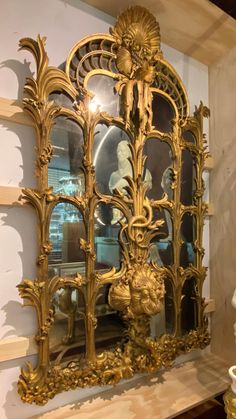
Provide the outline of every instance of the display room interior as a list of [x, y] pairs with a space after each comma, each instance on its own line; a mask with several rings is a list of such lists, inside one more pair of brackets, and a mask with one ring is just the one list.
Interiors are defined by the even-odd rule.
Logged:
[[3, 24], [0, 29], [3, 42], [0, 72], [0, 118], [1, 142], [0, 165], [1, 271], [0, 316], [1, 418], [118, 417], [133, 418], [236, 417], [235, 315], [236, 299], [234, 243], [235, 231], [235, 178], [234, 167], [236, 48], [236, 25], [233, 6], [205, 0], [171, 0], [152, 2], [108, 2], [104, 0], [57, 0], [47, 1], [12, 0], [2, 8]]

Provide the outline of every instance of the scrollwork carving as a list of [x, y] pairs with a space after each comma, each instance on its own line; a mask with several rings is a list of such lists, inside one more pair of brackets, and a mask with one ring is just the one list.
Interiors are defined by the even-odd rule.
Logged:
[[[24, 189], [23, 198], [35, 209], [38, 219], [38, 237], [37, 280], [24, 279], [18, 286], [20, 295], [37, 310], [38, 330], [36, 338], [38, 346], [38, 361], [35, 368], [29, 363], [21, 372], [18, 387], [22, 400], [29, 403], [44, 404], [61, 391], [93, 385], [116, 384], [121, 378], [129, 378], [138, 372], [154, 372], [163, 367], [169, 367], [177, 356], [193, 349], [204, 348], [209, 342], [202, 287], [207, 271], [202, 265], [203, 253], [202, 241], [203, 219], [208, 207], [203, 201], [204, 182], [201, 177], [207, 152], [202, 127], [203, 117], [209, 117], [209, 110], [201, 104], [192, 117], [189, 113], [188, 99], [182, 82], [172, 67], [164, 59], [161, 51], [159, 25], [151, 14], [143, 7], [132, 7], [120, 15], [110, 34], [101, 34], [88, 37], [74, 46], [68, 56], [64, 71], [50, 66], [45, 48], [45, 38], [38, 37], [36, 41], [26, 37], [20, 41], [20, 46], [32, 53], [36, 61], [37, 73], [35, 79], [26, 79], [24, 107], [34, 121], [37, 137], [36, 173], [38, 181], [37, 189]], [[68, 118], [77, 123], [83, 132], [83, 156], [79, 170], [83, 173], [85, 188], [73, 196], [60, 193], [48, 183], [48, 168], [55, 156], [51, 134], [58, 115]], [[108, 193], [103, 193], [96, 182], [96, 168], [92, 153], [98, 124], [118, 128], [129, 140], [123, 140], [129, 150], [127, 154], [128, 170], [121, 178], [121, 188], [109, 181]], [[72, 207], [81, 214], [71, 223], [84, 229], [84, 236], [80, 236], [79, 247], [84, 261], [79, 263], [68, 273], [63, 274], [63, 264], [52, 263], [50, 275], [48, 269], [52, 246], [49, 232], [52, 213], [58, 204]], [[103, 205], [122, 214], [109, 228], [117, 232], [120, 260], [120, 264], [97, 269], [96, 228], [104, 224], [97, 215], [99, 205]], [[95, 341], [100, 319], [96, 304], [105, 288], [108, 296], [105, 306], [106, 315], [118, 310], [124, 329], [123, 338], [105, 351], [96, 348]], [[93, 75], [107, 76], [113, 80], [115, 94], [120, 95], [119, 112], [114, 116], [100, 110], [98, 105], [94, 111], [90, 106], [94, 93], [88, 89], [89, 81]], [[160, 199], [154, 199], [151, 190], [155, 185], [148, 167], [145, 145], [151, 139], [169, 145], [169, 162], [162, 175]], [[181, 202], [181, 171], [184, 149], [191, 153], [195, 168], [195, 193], [190, 206]], [[172, 108], [174, 116], [168, 133], [161, 132], [154, 122], [153, 99], [154, 93], [164, 96]], [[183, 331], [181, 327], [181, 315], [184, 285], [193, 277], [193, 298], [195, 310], [194, 328]], [[159, 337], [151, 337], [150, 319], [163, 312], [167, 296], [173, 309], [171, 334], [164, 333]], [[184, 214], [190, 214], [195, 221], [193, 237], [186, 247], [191, 254], [191, 263], [184, 267], [180, 265], [181, 247], [187, 243], [181, 235], [181, 225]], [[50, 337], [58, 311], [66, 330], [59, 340], [64, 349], [55, 362], [51, 360]], [[71, 107], [58, 106], [51, 98], [50, 94], [60, 92], [70, 98]], [[164, 249], [172, 252], [171, 263], [164, 263], [159, 254]], [[194, 143], [185, 141], [184, 134], [188, 129], [195, 137]], [[68, 349], [70, 361], [60, 362]], [[84, 329], [84, 337], [76, 335], [76, 328]], [[150, 259], [150, 247], [155, 250], [156, 259]], [[171, 295], [167, 295], [166, 281], [170, 281]], [[164, 188], [165, 175], [168, 179], [169, 191]], [[168, 224], [172, 229], [166, 234], [162, 231]], [[72, 355], [74, 350], [78, 350], [77, 356]]]

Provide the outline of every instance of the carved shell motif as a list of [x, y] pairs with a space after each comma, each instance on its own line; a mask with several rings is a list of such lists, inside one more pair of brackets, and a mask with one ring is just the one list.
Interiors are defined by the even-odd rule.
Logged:
[[132, 78], [133, 73], [139, 68], [147, 64], [151, 64], [157, 57], [161, 55], [160, 46], [160, 32], [159, 25], [153, 15], [150, 14], [148, 10], [140, 6], [136, 6], [128, 9], [120, 15], [115, 26], [111, 29], [111, 33], [115, 38], [118, 46], [117, 57], [117, 66], [120, 72]]
[[163, 279], [161, 275], [154, 270], [149, 264], [145, 263], [146, 264], [135, 264], [127, 273], [124, 279], [120, 280], [112, 285], [109, 292], [109, 303], [113, 309], [124, 312], [129, 317], [146, 314], [147, 315], [154, 315], [158, 313], [162, 310], [162, 305], [165, 292]]

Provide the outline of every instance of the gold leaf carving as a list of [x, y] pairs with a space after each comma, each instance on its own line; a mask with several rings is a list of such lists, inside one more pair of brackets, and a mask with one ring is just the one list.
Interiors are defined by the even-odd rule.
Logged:
[[[39, 36], [36, 40], [25, 38], [20, 41], [21, 48], [29, 50], [35, 58], [37, 71], [35, 78], [26, 79], [24, 107], [33, 120], [37, 136], [37, 156], [36, 163], [37, 189], [23, 189], [23, 197], [35, 210], [38, 218], [38, 241], [37, 280], [24, 279], [18, 286], [20, 296], [36, 309], [38, 324], [37, 342], [38, 346], [38, 361], [35, 368], [29, 363], [22, 369], [18, 384], [18, 390], [23, 401], [43, 405], [61, 391], [95, 385], [115, 384], [120, 380], [141, 372], [154, 372], [163, 367], [170, 367], [176, 357], [191, 350], [204, 347], [209, 344], [209, 337], [202, 288], [206, 273], [202, 263], [204, 252], [202, 245], [203, 219], [207, 211], [207, 204], [203, 202], [204, 183], [202, 179], [205, 158], [208, 154], [203, 131], [203, 118], [209, 116], [209, 110], [201, 102], [193, 116], [189, 116], [188, 99], [182, 82], [173, 68], [163, 57], [161, 52], [159, 23], [144, 7], [137, 6], [130, 8], [120, 15], [110, 35], [100, 34], [87, 37], [73, 47], [67, 58], [65, 71], [50, 66], [45, 47], [46, 39]], [[81, 170], [84, 176], [85, 190], [75, 196], [61, 195], [48, 185], [48, 165], [54, 153], [50, 133], [59, 115], [78, 123], [83, 132], [83, 156]], [[125, 187], [104, 193], [97, 181], [97, 167], [94, 161], [94, 142], [98, 124], [119, 128], [128, 138], [128, 159], [130, 170], [121, 177]], [[83, 262], [78, 262], [78, 272], [76, 262], [61, 263], [49, 265], [52, 246], [50, 234], [51, 216], [58, 203], [73, 205], [82, 214], [78, 225], [83, 223], [85, 232], [79, 242], [83, 255]], [[119, 214], [115, 227], [119, 231], [117, 240], [106, 241], [106, 245], [118, 243], [121, 265], [97, 267], [99, 261], [96, 238], [102, 236], [102, 231], [97, 231], [96, 216], [99, 205], [109, 208]], [[95, 328], [99, 334], [99, 319], [98, 302], [102, 292], [106, 292], [106, 316], [118, 311], [125, 324], [125, 330], [119, 342], [106, 350], [99, 350], [95, 344]], [[95, 92], [87, 90], [92, 76], [104, 76], [113, 82], [114, 94], [118, 96], [116, 116], [110, 114], [99, 105], [93, 112], [90, 105]], [[145, 181], [149, 163], [145, 147], [150, 139], [168, 145], [171, 158], [160, 179]], [[165, 292], [173, 307], [172, 325], [173, 333], [164, 332], [159, 338], [151, 338], [151, 318], [164, 310]], [[191, 154], [194, 167], [195, 192], [191, 196], [191, 205], [184, 203], [181, 196], [183, 155], [185, 150]], [[153, 115], [153, 94], [161, 95], [172, 107], [174, 118], [170, 121], [168, 133], [162, 132]], [[187, 294], [184, 287], [187, 282], [192, 285], [189, 298], [194, 305], [193, 326], [185, 331], [182, 326], [183, 301]], [[57, 320], [57, 316], [67, 327], [57, 343], [56, 351], [61, 351], [56, 361], [52, 360], [54, 355], [50, 339]], [[182, 236], [184, 214], [192, 215], [194, 233], [190, 243]], [[50, 94], [64, 93], [71, 101], [71, 107], [59, 106], [52, 100]], [[80, 355], [81, 347], [76, 330], [84, 321], [84, 354]], [[182, 250], [191, 248], [191, 259], [187, 265], [181, 264]], [[171, 261], [168, 265], [160, 256], [163, 249], [171, 254]], [[186, 130], [192, 132], [193, 142], [184, 139]], [[158, 199], [153, 199], [158, 184], [162, 189]], [[70, 355], [65, 362], [64, 356], [68, 349]], [[157, 155], [158, 166], [162, 156]], [[79, 348], [79, 352], [74, 356], [73, 351]], [[163, 187], [168, 180], [168, 190]], [[109, 230], [115, 226], [111, 223]]]

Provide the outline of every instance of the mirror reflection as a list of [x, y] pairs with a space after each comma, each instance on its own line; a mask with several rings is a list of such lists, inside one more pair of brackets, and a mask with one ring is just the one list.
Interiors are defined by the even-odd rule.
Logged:
[[71, 120], [61, 116], [61, 117], [56, 118], [56, 122], [51, 133], [51, 141], [53, 148], [53, 155], [48, 167], [48, 186], [54, 188], [54, 193], [62, 195], [67, 195], [71, 196], [76, 195], [81, 196], [84, 192], [85, 187], [84, 178], [84, 174], [82, 170], [83, 166], [83, 159], [84, 155], [83, 146], [84, 141], [83, 136], [83, 132], [80, 126]]
[[195, 169], [194, 160], [192, 154], [189, 150], [185, 149], [182, 152], [182, 157], [181, 178], [181, 200], [182, 204], [187, 206], [193, 204], [193, 200], [194, 192], [196, 188], [195, 181]]
[[172, 237], [173, 226], [170, 212], [164, 208], [160, 209], [153, 209], [153, 220], [163, 220], [164, 224], [159, 228], [157, 237], [152, 239], [149, 251], [149, 261], [155, 263], [160, 266], [169, 266], [174, 263], [173, 258], [173, 248], [172, 244], [173, 236]]
[[181, 323], [182, 333], [183, 335], [196, 327], [196, 323], [197, 315], [196, 311], [197, 307], [196, 302], [196, 282], [195, 278], [191, 277], [193, 278], [188, 278], [185, 282], [182, 289], [182, 293], [183, 297], [181, 303]]
[[68, 287], [64, 288], [60, 289], [54, 294], [53, 301], [53, 308], [55, 315], [55, 320], [50, 330], [49, 336], [50, 354], [50, 359], [54, 364], [69, 363], [71, 356], [73, 360], [75, 355], [81, 354], [85, 354], [85, 334], [84, 317], [85, 307], [83, 297], [79, 290]]
[[118, 236], [120, 229], [120, 222], [121, 220], [125, 222], [124, 214], [117, 208], [110, 204], [101, 203], [96, 207], [95, 214], [95, 246], [96, 260], [98, 264], [101, 264], [103, 269], [109, 268], [115, 266], [118, 270], [120, 266], [121, 255], [120, 246], [118, 240]]
[[175, 113], [174, 109], [171, 104], [164, 95], [158, 94], [160, 93], [153, 92], [152, 110], [153, 112], [153, 126], [158, 130], [162, 132], [171, 132], [172, 128], [172, 126], [171, 122], [174, 118], [175, 117]]
[[143, 152], [145, 156], [147, 156], [144, 169], [144, 176], [151, 180], [149, 182], [149, 187], [147, 193], [148, 198], [156, 200], [161, 199], [164, 193], [168, 194], [167, 195], [169, 200], [173, 200], [173, 190], [171, 189], [171, 185], [173, 178], [173, 168], [172, 155], [170, 147], [166, 142], [162, 141], [157, 138], [149, 138], [145, 143]]
[[175, 314], [173, 296], [173, 289], [172, 284], [169, 278], [165, 278], [165, 297], [162, 311], [156, 315], [152, 316], [150, 324], [151, 330], [151, 335], [153, 338], [157, 338], [164, 334], [172, 334], [174, 330], [175, 324], [174, 325], [175, 319]]
[[180, 259], [180, 265], [184, 268], [188, 267], [190, 264], [195, 265], [196, 255], [194, 248], [194, 243], [196, 239], [196, 221], [195, 216], [194, 216], [189, 213], [185, 213], [182, 218], [181, 229], [181, 239], [183, 242], [181, 246]]
[[100, 288], [96, 303], [96, 309], [95, 309], [97, 321], [97, 326], [95, 330], [95, 342], [96, 348], [98, 353], [105, 349], [112, 349], [122, 338], [125, 329], [125, 325], [120, 314], [111, 308], [108, 303], [108, 296], [110, 284]]
[[188, 131], [184, 131], [182, 134], [183, 138], [186, 142], [193, 143], [193, 145], [196, 141], [196, 139], [194, 135], [191, 131], [187, 130]]
[[54, 92], [49, 95], [49, 101], [52, 101], [59, 106], [65, 108], [72, 110], [73, 110], [74, 106], [74, 100], [65, 92]]
[[73, 205], [69, 203], [59, 203], [54, 208], [51, 215], [49, 230], [49, 239], [52, 244], [52, 249], [49, 255], [49, 277], [56, 275], [62, 276], [67, 275], [72, 275], [79, 271], [84, 271], [84, 265], [85, 257], [84, 253], [80, 247], [80, 238], [85, 239], [86, 235], [84, 223], [80, 211]]
[[166, 278], [165, 279], [165, 291], [166, 289], [165, 298], [165, 315], [166, 329], [166, 333], [172, 334], [174, 332], [175, 326], [175, 310], [174, 297], [173, 286], [171, 281], [168, 277]]
[[108, 76], [100, 74], [98, 74], [90, 77], [88, 81], [88, 90], [92, 92], [94, 96], [90, 104], [90, 109], [95, 112], [98, 107], [101, 112], [106, 112], [114, 117], [119, 116], [119, 110], [120, 106], [119, 101], [120, 96], [116, 93], [115, 86], [117, 81]]
[[129, 160], [130, 156], [129, 141], [129, 137], [123, 130], [116, 126], [112, 126], [108, 127], [104, 124], [98, 124], [95, 129], [93, 152], [93, 162], [96, 174], [96, 181], [98, 185], [99, 191], [105, 194], [111, 194], [116, 187], [122, 192], [125, 192], [125, 187], [127, 186], [127, 182], [124, 178], [124, 176], [132, 176], [132, 169]]

